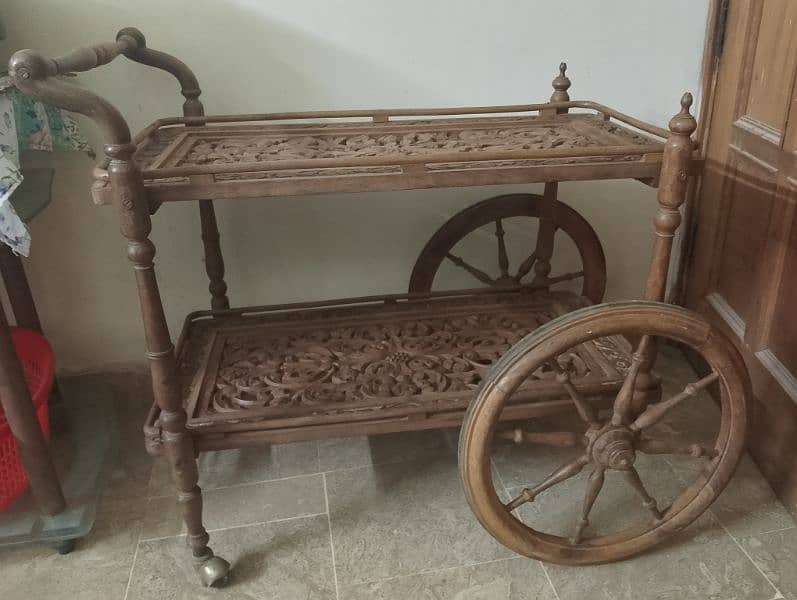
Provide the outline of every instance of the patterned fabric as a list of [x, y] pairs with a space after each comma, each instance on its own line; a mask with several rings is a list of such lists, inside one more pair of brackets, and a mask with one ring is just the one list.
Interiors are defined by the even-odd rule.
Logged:
[[25, 150], [51, 151], [56, 150], [77, 150], [86, 153], [93, 158], [95, 153], [81, 132], [72, 116], [56, 108], [47, 106], [20, 93], [13, 85], [9, 77], [0, 77], [0, 241], [10, 246], [16, 253], [28, 256], [30, 246], [30, 235], [11, 204], [10, 196], [23, 180], [20, 170], [20, 153]]
[[30, 236], [25, 226], [17, 214], [10, 202], [11, 195], [20, 184], [23, 178], [19, 169], [4, 153], [0, 152], [0, 241], [11, 247], [16, 253], [28, 256], [30, 247]]
[[11, 95], [0, 88], [0, 150], [5, 156], [9, 160], [15, 165], [19, 165], [19, 145], [16, 126], [15, 111]]

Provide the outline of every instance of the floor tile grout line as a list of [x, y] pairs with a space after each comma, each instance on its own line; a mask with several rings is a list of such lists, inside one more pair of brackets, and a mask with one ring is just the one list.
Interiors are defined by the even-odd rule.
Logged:
[[554, 598], [557, 600], [561, 600], [557, 590], [553, 583], [551, 578], [545, 565], [542, 561], [538, 561], [547, 580], [554, 594]]
[[[132, 559], [124, 595], [122, 600], [127, 600], [132, 580], [134, 570], [137, 562], [137, 558], [141, 542], [143, 530], [143, 526], [138, 529], [135, 548]], [[150, 468], [150, 478], [152, 474], [151, 467]], [[149, 499], [146, 502], [148, 508], [149, 503]]]
[[329, 535], [331, 555], [336, 598], [338, 600], [340, 599], [338, 575], [337, 574], [337, 569], [332, 531], [331, 514], [329, 508], [329, 498], [327, 488], [326, 473], [322, 474], [323, 480], [323, 484], [324, 492]]
[[[542, 561], [537, 561], [541, 568], [545, 576], [554, 595], [555, 600], [561, 600], [558, 591], [554, 585], [545, 565]], [[505, 484], [499, 470], [492, 457], [490, 457], [490, 463], [505, 494], [506, 494], [507, 500], [511, 499], [508, 489]]]
[[[358, 469], [378, 466], [393, 465], [420, 459], [398, 459], [394, 461], [371, 463], [336, 469], [322, 470], [283, 477], [227, 485], [210, 488], [206, 487], [202, 487], [203, 493], [209, 493], [214, 491], [258, 485], [266, 483], [280, 482], [305, 477], [320, 476], [326, 474], [331, 474]], [[175, 494], [169, 493], [160, 494], [148, 496], [148, 499], [156, 499], [171, 498]], [[320, 455], [318, 461], [320, 462]]]
[[766, 531], [753, 533], [750, 537], [768, 535], [797, 529], [797, 525], [793, 525], [791, 526], [785, 527]]
[[[247, 523], [212, 529], [207, 529], [207, 533], [216, 533], [231, 530], [285, 522], [302, 519], [306, 519], [323, 516], [327, 514], [326, 512], [320, 512], [318, 513], [310, 513], [277, 519]], [[180, 533], [166, 536], [147, 538], [141, 538], [139, 542], [148, 542], [159, 541], [181, 537], [185, 537], [187, 534], [181, 531]]]
[[[780, 590], [763, 571], [758, 566], [746, 550], [716, 514], [713, 509], [707, 509], [713, 520], [732, 540], [756, 569], [772, 587], [777, 594], [770, 600], [780, 600], [786, 598]], [[751, 534], [750, 537], [767, 535], [775, 533], [797, 529], [797, 525], [793, 525], [787, 527]], [[671, 461], [665, 458], [665, 461], [675, 473], [677, 478], [683, 483], [688, 483], [686, 479], [680, 475], [677, 468], [673, 465]], [[758, 475], [763, 477], [759, 470]]]
[[712, 518], [731, 539], [760, 574], [771, 586], [776, 593], [776, 595], [770, 600], [779, 600], [785, 597], [782, 592], [764, 572], [753, 559], [748, 552], [716, 515], [713, 510], [709, 508], [707, 511]]
[[503, 479], [497, 466], [491, 456], [490, 463], [492, 468], [495, 473], [498, 480], [504, 492], [507, 496], [507, 500], [510, 500], [509, 493], [508, 489]]
[[[776, 594], [769, 600], [783, 600], [785, 597], [778, 587], [774, 583], [755, 562], [746, 550], [715, 513], [713, 509], [709, 508], [707, 510], [715, 524], [719, 526], [734, 543], [759, 573], [770, 585]], [[669, 466], [681, 483], [688, 483], [686, 479], [681, 476], [677, 468], [670, 460], [665, 457], [665, 461]], [[751, 534], [755, 536], [796, 529], [797, 525], [777, 529], [766, 532]]]
[[236, 525], [208, 530], [209, 533], [225, 531], [247, 527], [265, 525], [285, 522], [302, 519], [306, 519], [324, 516], [327, 512], [320, 512], [316, 513], [311, 513], [282, 518], [263, 521], [246, 524]]
[[139, 531], [139, 538], [136, 543], [135, 551], [134, 551], [130, 569], [124, 595], [122, 600], [127, 600], [131, 586], [133, 573], [136, 565], [139, 550], [141, 541]]
[[375, 467], [390, 466], [410, 462], [423, 460], [423, 457], [416, 457], [412, 458], [408, 458], [388, 459], [381, 461], [367, 463], [345, 467], [323, 470], [319, 473], [326, 474], [332, 474], [361, 469]]
[[[316, 471], [283, 477], [233, 484], [211, 488], [202, 487], [203, 493], [211, 492], [216, 490], [227, 489], [245, 486], [256, 485], [264, 483], [275, 482], [317, 475], [330, 474], [371, 467], [392, 465], [421, 460], [421, 457], [392, 459], [364, 464], [355, 465], [347, 467], [328, 469], [321, 469], [320, 446], [316, 441], [318, 470]], [[172, 497], [173, 493], [161, 493], [149, 496], [149, 489], [147, 499], [164, 498]]]
[[[300, 474], [277, 478], [250, 482], [245, 482], [210, 488], [201, 486], [203, 494], [211, 493], [220, 490], [224, 490], [236, 488], [255, 486], [260, 484], [287, 481], [302, 478], [309, 478], [323, 475], [324, 472], [317, 472]], [[156, 495], [148, 496], [147, 500], [169, 498], [175, 497], [173, 493], [165, 493]]]

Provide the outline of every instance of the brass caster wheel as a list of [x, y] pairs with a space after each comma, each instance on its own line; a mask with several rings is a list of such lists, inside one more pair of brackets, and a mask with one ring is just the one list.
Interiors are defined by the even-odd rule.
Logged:
[[[748, 375], [742, 359], [727, 337], [694, 312], [656, 302], [623, 302], [588, 307], [550, 321], [512, 347], [489, 371], [465, 418], [459, 442], [459, 467], [468, 502], [480, 522], [497, 540], [518, 553], [538, 560], [571, 565], [599, 564], [636, 556], [685, 528], [707, 509], [728, 483], [743, 453], [750, 395]], [[562, 431], [533, 432], [501, 425], [503, 409], [514, 402], [513, 394], [526, 379], [552, 376], [574, 408]], [[614, 400], [610, 410], [598, 410], [587, 382], [603, 375], [598, 367], [592, 372], [572, 373], [569, 357], [579, 353], [601, 353], [609, 346], [622, 349], [622, 357], [615, 351], [611, 359], [622, 364], [623, 376], [600, 394]], [[662, 346], [663, 341], [674, 342], [702, 360], [704, 369], [697, 376], [677, 360], [675, 348]], [[648, 402], [638, 403], [639, 388], [650, 388], [651, 375], [661, 382], [661, 394], [648, 394]], [[493, 478], [493, 463], [501, 470], [501, 460], [511, 467], [508, 477]], [[668, 369], [657, 369], [665, 354], [674, 358]]]
[[[550, 233], [550, 239], [542, 245], [548, 248], [542, 251], [548, 258], [540, 256], [534, 246], [540, 246], [542, 219], [546, 214], [546, 201], [538, 194], [519, 193], [497, 196], [484, 200], [463, 210], [452, 217], [437, 230], [422, 250], [413, 268], [409, 285], [409, 293], [428, 293], [440, 288], [454, 268], [468, 273], [475, 287], [534, 289], [548, 289], [559, 284], [570, 284], [593, 303], [601, 302], [606, 284], [606, 268], [603, 250], [597, 235], [588, 222], [576, 211], [562, 202], [557, 202]], [[565, 272], [558, 263], [557, 250], [564, 250], [563, 255], [572, 254], [574, 248], [581, 268]], [[479, 252], [481, 260], [478, 264], [469, 262], [467, 247], [494, 238], [495, 242], [490, 241], [487, 248]], [[495, 248], [492, 261], [484, 261], [490, 246]], [[527, 236], [535, 236], [539, 239], [530, 243]], [[557, 246], [561, 241], [563, 248]]]
[[224, 584], [228, 577], [231, 568], [230, 563], [220, 557], [211, 554], [211, 556], [202, 560], [196, 565], [202, 584], [206, 587], [211, 587]]

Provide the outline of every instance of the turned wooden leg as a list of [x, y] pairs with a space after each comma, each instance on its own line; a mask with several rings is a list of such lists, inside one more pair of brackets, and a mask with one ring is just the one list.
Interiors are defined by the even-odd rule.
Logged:
[[554, 240], [556, 232], [556, 223], [555, 216], [558, 188], [558, 182], [549, 182], [544, 185], [543, 204], [543, 212], [540, 216], [535, 249], [534, 277], [532, 281], [532, 286], [548, 287], [548, 279], [551, 269], [551, 263], [554, 247]]
[[696, 122], [689, 111], [693, 101], [691, 93], [685, 93], [681, 100], [681, 111], [670, 120], [669, 127], [672, 134], [665, 143], [657, 197], [659, 206], [654, 222], [655, 234], [652, 262], [645, 293], [645, 300], [663, 301], [666, 289], [673, 239], [681, 221], [680, 207], [686, 199], [687, 186], [694, 144], [691, 135], [696, 130]]
[[[535, 250], [534, 277], [532, 281], [533, 286], [548, 287], [556, 230], [556, 204], [558, 200], [558, 182], [546, 182], [544, 188], [544, 207], [543, 212], [540, 216]], [[551, 103], [566, 102], [570, 100], [568, 92], [571, 82], [566, 75], [567, 64], [562, 62], [559, 68], [559, 73], [552, 82], [554, 91], [550, 99]], [[569, 113], [567, 108], [540, 110], [540, 116], [550, 116]]]
[[[643, 361], [634, 383], [631, 405], [628, 416], [631, 420], [643, 412], [648, 405], [659, 402], [662, 396], [661, 380], [653, 371], [658, 349], [658, 345], [656, 339], [651, 339], [644, 353]], [[640, 339], [631, 340], [633, 348], [637, 346]]]
[[211, 200], [199, 200], [202, 237], [204, 249], [205, 267], [209, 280], [209, 290], [211, 294], [211, 307], [215, 310], [228, 309], [230, 305], [227, 295], [227, 285], [224, 279], [224, 264], [220, 244], [220, 239], [214, 207]]
[[[662, 302], [665, 298], [666, 289], [674, 237], [682, 219], [679, 209], [686, 199], [687, 188], [691, 159], [694, 148], [694, 143], [691, 137], [696, 128], [696, 121], [689, 111], [692, 103], [692, 95], [686, 92], [681, 99], [681, 111], [670, 120], [669, 127], [672, 134], [665, 143], [657, 197], [659, 206], [654, 221], [655, 238], [651, 266], [645, 290], [645, 299]], [[655, 340], [650, 345], [645, 362], [636, 383], [634, 405], [635, 414], [640, 414], [649, 403], [659, 401], [661, 392], [658, 380], [651, 371], [656, 357], [656, 345]]]
[[147, 346], [147, 356], [149, 363], [155, 400], [161, 411], [160, 416], [163, 443], [187, 530], [187, 540], [199, 569], [204, 584], [211, 585], [223, 579], [229, 570], [229, 564], [214, 555], [208, 546], [209, 536], [202, 523], [202, 498], [192, 437], [186, 427], [187, 418], [182, 402], [173, 347], [164, 313], [154, 269], [155, 246], [149, 238], [151, 223], [141, 175], [131, 157], [135, 147], [129, 144], [106, 145], [106, 152], [110, 158], [109, 175], [121, 218], [121, 231], [128, 241], [128, 256], [134, 267]]

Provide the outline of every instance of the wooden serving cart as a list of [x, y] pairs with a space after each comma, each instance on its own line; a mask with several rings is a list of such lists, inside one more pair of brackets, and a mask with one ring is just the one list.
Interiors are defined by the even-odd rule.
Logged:
[[[53, 60], [26, 49], [12, 56], [9, 69], [19, 90], [51, 104], [85, 114], [99, 124], [107, 137], [106, 162], [97, 168], [92, 193], [97, 204], [116, 204], [136, 277], [156, 402], [144, 427], [147, 449], [169, 460], [191, 547], [204, 585], [223, 581], [231, 567], [208, 548], [196, 462], [198, 452], [252, 445], [462, 425], [459, 460], [466, 496], [481, 524], [502, 543], [525, 556], [566, 564], [589, 564], [625, 558], [642, 551], [689, 524], [716, 498], [731, 476], [743, 450], [749, 386], [744, 365], [729, 341], [696, 314], [663, 303], [672, 243], [689, 179], [700, 167], [691, 136], [697, 126], [689, 111], [693, 98], [686, 93], [668, 132], [591, 101], [571, 101], [563, 63], [549, 103], [452, 109], [353, 110], [328, 112], [204, 116], [197, 80], [185, 63], [147, 47], [141, 31], [126, 27], [113, 42], [82, 49]], [[428, 241], [413, 270], [408, 294], [230, 309], [213, 200], [338, 192], [378, 191], [534, 182], [545, 182], [544, 194], [513, 194], [488, 199], [454, 216]], [[601, 304], [606, 278], [604, 257], [597, 235], [579, 213], [557, 200], [557, 181], [633, 178], [659, 188], [653, 259], [643, 302]], [[165, 201], [198, 201], [212, 310], [189, 314], [175, 351], [167, 325], [154, 271], [151, 217]], [[184, 117], [159, 119], [133, 138], [123, 116], [105, 99], [64, 82], [57, 76], [106, 64], [119, 55], [173, 74], [182, 87]], [[513, 442], [575, 447], [579, 456], [509, 501], [501, 499], [489, 469], [492, 445]], [[581, 515], [564, 536], [539, 531], [524, 523], [519, 507], [590, 465]], [[705, 388], [712, 388], [722, 411], [716, 439], [710, 446], [653, 436], [651, 428], [674, 407]], [[588, 535], [589, 513], [603, 485], [606, 470], [620, 471], [650, 513], [644, 522], [607, 535]], [[696, 478], [663, 507], [649, 494], [633, 464], [637, 453], [690, 455], [705, 463]], [[675, 341], [706, 361], [706, 375], [666, 399], [654, 363], [661, 340]], [[453, 252], [461, 238], [487, 226], [496, 237], [497, 274], [489, 274]], [[510, 269], [504, 221], [517, 217], [538, 220], [536, 247], [515, 269]], [[585, 431], [535, 431], [524, 424], [529, 418], [575, 408]], [[435, 276], [446, 261], [469, 272], [482, 288], [453, 292], [434, 291]], [[582, 269], [557, 275], [550, 269], [557, 231], [573, 241]], [[565, 280], [575, 292], [553, 288]]]

